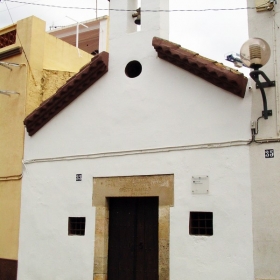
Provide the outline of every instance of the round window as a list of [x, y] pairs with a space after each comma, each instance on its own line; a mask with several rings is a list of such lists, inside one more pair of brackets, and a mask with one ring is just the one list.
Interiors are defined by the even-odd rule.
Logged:
[[135, 60], [131, 61], [126, 65], [125, 70], [125, 74], [130, 78], [134, 78], [140, 75], [142, 71], [142, 66], [140, 62], [138, 61]]

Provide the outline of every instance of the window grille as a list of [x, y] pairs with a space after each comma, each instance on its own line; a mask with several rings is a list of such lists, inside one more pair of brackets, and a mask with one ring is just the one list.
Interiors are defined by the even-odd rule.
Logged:
[[86, 218], [84, 217], [69, 217], [68, 222], [68, 235], [85, 235], [85, 230]]
[[189, 230], [189, 234], [192, 235], [204, 235], [209, 236], [213, 235], [213, 212], [190, 212]]

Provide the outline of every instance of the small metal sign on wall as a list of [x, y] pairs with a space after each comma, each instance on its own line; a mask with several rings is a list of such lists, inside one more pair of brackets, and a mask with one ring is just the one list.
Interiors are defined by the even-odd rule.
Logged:
[[266, 149], [265, 152], [265, 158], [274, 158], [274, 149]]
[[195, 194], [208, 194], [209, 192], [209, 176], [192, 176], [192, 193]]

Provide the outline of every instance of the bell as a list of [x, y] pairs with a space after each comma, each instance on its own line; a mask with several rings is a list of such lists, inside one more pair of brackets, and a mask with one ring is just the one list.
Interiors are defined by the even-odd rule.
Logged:
[[136, 13], [132, 14], [132, 17], [137, 19], [134, 21], [136, 25], [141, 25], [141, 8], [139, 8], [136, 10]]
[[138, 15], [136, 20], [134, 21], [136, 25], [141, 25], [141, 17], [142, 16]]

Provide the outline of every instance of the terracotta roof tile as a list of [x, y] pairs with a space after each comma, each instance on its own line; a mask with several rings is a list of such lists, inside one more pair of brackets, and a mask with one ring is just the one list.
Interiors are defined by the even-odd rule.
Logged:
[[31, 136], [34, 134], [49, 121], [62, 110], [74, 100], [88, 88], [92, 85], [108, 71], [108, 59], [109, 55], [107, 52], [103, 52], [98, 55], [92, 58], [91, 62], [84, 66], [78, 73], [68, 80], [66, 84], [57, 90], [55, 94], [41, 104], [38, 108], [25, 118], [24, 123], [29, 135]]
[[158, 57], [167, 61], [181, 68], [190, 72], [215, 85], [240, 97], [244, 98], [248, 79], [241, 73], [231, 68], [227, 67], [222, 64], [199, 55], [199, 54], [183, 48], [179, 45], [163, 39], [154, 36], [152, 43], [154, 47], [158, 54]]

